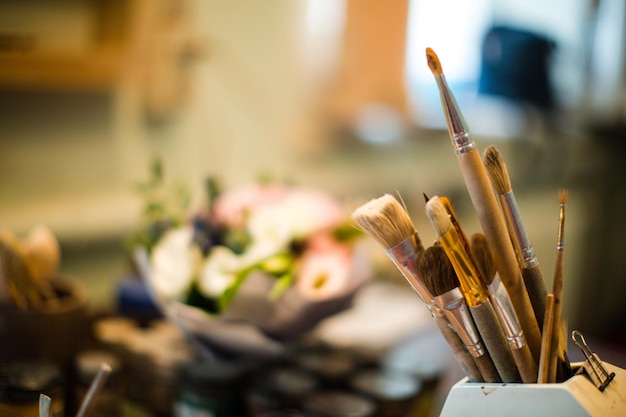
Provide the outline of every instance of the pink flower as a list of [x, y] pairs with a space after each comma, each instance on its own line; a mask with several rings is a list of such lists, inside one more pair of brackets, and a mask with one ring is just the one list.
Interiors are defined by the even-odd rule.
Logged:
[[320, 191], [306, 188], [298, 188], [272, 184], [273, 185], [253, 184], [224, 193], [215, 201], [214, 212], [215, 220], [235, 228], [245, 228], [254, 213], [271, 211], [291, 225], [290, 229], [297, 235], [306, 235], [315, 230], [331, 227], [340, 221], [342, 214], [341, 209], [335, 200]]
[[222, 193], [215, 202], [214, 209], [215, 220], [219, 222], [235, 228], [244, 228], [250, 213], [265, 205], [274, 204], [282, 199], [290, 190], [283, 186], [275, 184], [252, 184]]
[[312, 300], [323, 300], [338, 297], [345, 294], [352, 288], [351, 275], [353, 267], [353, 257], [350, 249], [322, 236], [321, 240], [316, 238], [317, 243], [312, 243], [302, 256], [301, 263], [295, 285], [296, 290], [306, 298]]

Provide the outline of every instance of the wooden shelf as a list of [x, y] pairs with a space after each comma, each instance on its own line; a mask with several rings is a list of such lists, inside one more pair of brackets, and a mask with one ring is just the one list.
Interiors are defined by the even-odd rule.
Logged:
[[97, 50], [83, 53], [73, 52], [42, 52], [30, 54], [0, 53], [0, 86], [6, 89], [39, 90], [83, 91], [88, 92], [94, 91], [104, 92], [111, 91], [120, 81], [123, 70], [123, 53], [119, 50]]
[[[63, 11], [53, 3], [37, 3], [40, 6], [26, 12], [21, 8], [20, 15], [31, 14], [33, 22], [25, 24], [25, 28], [11, 28], [9, 19], [4, 27], [0, 26], [0, 90], [51, 91], [78, 93], [112, 93], [123, 86], [134, 85], [134, 89], [140, 95], [149, 116], [157, 118], [167, 117], [181, 104], [186, 94], [189, 65], [204, 55], [203, 45], [194, 32], [193, 8], [190, 0], [90, 0], [88, 10], [80, 9], [80, 13], [69, 14], [68, 20], [77, 19], [75, 15], [79, 14], [82, 19], [82, 39], [73, 39], [70, 33], [64, 39], [79, 45], [67, 47], [56, 45], [50, 41], [51, 33], [45, 20], [46, 13], [53, 11], [57, 20]], [[77, 0], [76, 8], [85, 6]]]

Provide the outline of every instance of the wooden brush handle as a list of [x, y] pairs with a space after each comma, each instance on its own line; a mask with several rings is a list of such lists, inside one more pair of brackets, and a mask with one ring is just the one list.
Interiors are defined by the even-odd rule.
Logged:
[[551, 382], [549, 377], [552, 338], [553, 328], [554, 300], [553, 294], [548, 294], [547, 297], [545, 315], [544, 313], [543, 328], [541, 350], [539, 365], [538, 378], [537, 383], [547, 383]]
[[499, 322], [490, 300], [488, 300], [476, 306], [470, 306], [469, 308], [477, 328], [489, 353], [503, 382], [521, 382], [521, 377], [518, 370], [510, 348]]
[[529, 296], [523, 281], [515, 252], [498, 202], [492, 187], [488, 174], [477, 148], [465, 153], [457, 154], [457, 157], [467, 189], [475, 209], [484, 234], [493, 252], [495, 261], [500, 277], [508, 292], [527, 340], [532, 353], [536, 360], [538, 359], [541, 345], [541, 332], [535, 315], [531, 313], [533, 309]]
[[490, 383], [498, 383], [502, 381], [494, 363], [488, 352], [483, 355], [478, 357], [474, 357], [474, 360], [482, 375], [485, 382]]
[[443, 336], [448, 343], [457, 362], [468, 379], [472, 382], [483, 382], [485, 381], [474, 359], [454, 329], [450, 325], [449, 321], [443, 317], [436, 317], [435, 321]]
[[512, 349], [512, 353], [519, 372], [523, 383], [536, 383], [538, 376], [538, 367], [537, 363], [533, 357], [527, 344], [518, 349]]
[[553, 312], [552, 330], [550, 346], [550, 351], [548, 373], [549, 382], [557, 382], [557, 365], [559, 364], [562, 351], [560, 347], [560, 339], [564, 338], [562, 337], [561, 316], [560, 305], [555, 296]]
[[522, 275], [526, 289], [528, 293], [539, 328], [543, 328], [543, 323], [546, 307], [546, 301], [548, 292], [546, 284], [538, 264], [532, 267], [522, 269]]

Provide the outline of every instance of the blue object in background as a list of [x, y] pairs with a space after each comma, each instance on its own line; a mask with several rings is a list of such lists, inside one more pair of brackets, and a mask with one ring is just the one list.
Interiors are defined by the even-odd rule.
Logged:
[[130, 276], [120, 281], [117, 288], [117, 299], [116, 299], [118, 314], [131, 318], [140, 323], [145, 323], [155, 319], [161, 318], [162, 314], [154, 302], [145, 284], [138, 278], [134, 276]]
[[486, 34], [482, 47], [481, 67], [479, 79], [479, 93], [499, 96], [533, 105], [546, 110], [551, 109], [555, 104], [553, 88], [550, 79], [550, 59], [553, 51], [556, 47], [556, 43], [543, 35], [522, 29], [504, 26], [493, 26]]

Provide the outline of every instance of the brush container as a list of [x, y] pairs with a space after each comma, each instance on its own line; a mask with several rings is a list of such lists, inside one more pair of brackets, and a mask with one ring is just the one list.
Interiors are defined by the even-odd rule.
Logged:
[[[603, 361], [604, 366], [609, 373], [615, 373], [614, 378], [602, 392], [597, 388], [587, 374], [578, 372], [573, 377], [562, 383], [548, 384], [474, 383], [468, 382], [466, 377], [454, 385], [449, 392], [439, 417], [461, 417], [465, 416], [498, 417], [548, 417], [561, 416], [576, 417], [591, 416], [595, 417], [626, 416], [626, 371]], [[572, 369], [579, 369], [583, 364], [575, 364]]]
[[86, 340], [89, 333], [88, 302], [87, 294], [81, 282], [72, 278], [59, 276], [50, 279], [50, 284], [56, 298], [56, 304], [42, 311], [22, 310], [10, 305], [0, 305], [0, 363], [10, 362], [16, 360], [37, 360], [42, 359], [52, 362], [65, 372], [71, 369], [73, 365], [74, 356]]

